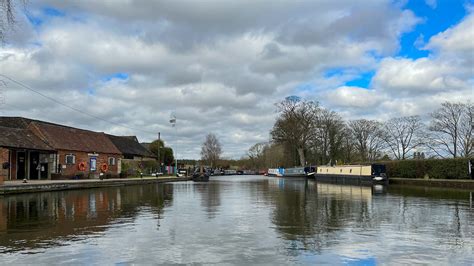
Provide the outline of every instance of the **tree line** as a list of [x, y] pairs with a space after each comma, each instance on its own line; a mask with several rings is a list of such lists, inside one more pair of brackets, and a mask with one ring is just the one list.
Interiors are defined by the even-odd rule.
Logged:
[[276, 104], [278, 115], [270, 134], [271, 141], [264, 143], [257, 143], [250, 148], [247, 155], [252, 168], [285, 167], [313, 165], [363, 163], [381, 160], [405, 160], [409, 158], [445, 158], [470, 157], [474, 156], [473, 141], [474, 105], [470, 102], [465, 103], [443, 102], [440, 107], [430, 114], [426, 122], [419, 116], [410, 116], [396, 117], [383, 122], [375, 120], [361, 119], [346, 121], [336, 112], [320, 106], [318, 102], [304, 99], [295, 96], [291, 96]]

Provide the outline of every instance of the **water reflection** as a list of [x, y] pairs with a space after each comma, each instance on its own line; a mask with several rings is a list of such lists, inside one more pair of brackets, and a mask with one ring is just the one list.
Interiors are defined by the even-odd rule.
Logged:
[[[474, 214], [472, 207], [472, 192], [466, 191], [411, 187], [369, 187], [319, 183], [295, 179], [281, 179], [272, 179], [270, 188], [273, 202], [275, 206], [273, 213], [272, 221], [283, 238], [289, 240], [287, 248], [290, 254], [300, 254], [302, 250], [309, 251], [319, 254], [325, 250], [338, 248], [346, 251], [345, 257], [351, 260], [373, 260], [366, 252], [365, 245], [361, 245], [361, 252], [357, 252], [357, 246], [353, 243], [351, 247], [345, 246], [345, 241], [355, 237], [361, 241], [370, 241], [370, 239], [389, 239], [393, 242], [387, 241], [388, 246], [400, 246], [401, 250], [405, 250], [405, 254], [400, 254], [400, 261], [407, 257], [411, 263], [416, 249], [428, 250], [442, 247], [446, 250], [468, 250], [473, 248]], [[412, 250], [406, 251], [408, 242]], [[383, 240], [380, 247], [386, 246]], [[401, 240], [398, 244], [393, 239]]]
[[0, 252], [12, 252], [20, 250], [31, 250], [37, 248], [53, 247], [57, 245], [62, 245], [67, 241], [76, 241], [85, 237], [98, 236], [113, 223], [123, 223], [132, 222], [137, 213], [145, 206], [149, 207], [150, 211], [160, 218], [163, 208], [172, 201], [172, 186], [135, 186], [127, 188], [114, 188], [98, 190], [84, 190], [59, 192], [37, 193], [4, 197], [0, 202]]
[[303, 249], [319, 252], [336, 241], [332, 240], [333, 235], [332, 231], [344, 230], [347, 223], [356, 223], [358, 227], [364, 228], [369, 227], [373, 227], [375, 221], [371, 220], [371, 204], [374, 191], [372, 187], [335, 185], [331, 184], [319, 183], [302, 179], [275, 179], [270, 187], [271, 193], [275, 206], [273, 213], [273, 222], [284, 238], [292, 241], [289, 248], [295, 250]]
[[460, 264], [474, 264], [472, 252], [474, 248], [474, 211], [472, 207], [472, 193], [467, 191], [408, 187], [370, 187], [320, 183], [307, 179], [237, 176], [233, 177], [215, 177], [208, 183], [181, 182], [170, 184], [136, 186], [102, 189], [29, 194], [0, 198], [0, 259], [4, 264], [37, 262], [42, 263], [127, 263], [148, 264], [152, 263], [213, 264], [347, 264], [413, 264], [417, 263]]
[[216, 183], [197, 183], [196, 188], [199, 193], [201, 197], [201, 205], [205, 210], [208, 215], [209, 219], [215, 218], [219, 211], [219, 207], [221, 204], [221, 188], [224, 184]]

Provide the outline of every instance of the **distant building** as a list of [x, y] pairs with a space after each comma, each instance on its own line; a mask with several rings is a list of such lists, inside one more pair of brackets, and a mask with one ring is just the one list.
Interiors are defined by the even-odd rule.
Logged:
[[124, 155], [121, 163], [125, 168], [121, 170], [128, 175], [135, 175], [139, 173], [150, 174], [153, 172], [157, 172], [159, 167], [158, 164], [157, 159], [150, 151], [140, 144], [136, 136], [122, 136], [106, 135], [114, 144], [120, 151]]
[[119, 150], [123, 154], [123, 159], [128, 160], [142, 161], [147, 160], [156, 160], [156, 157], [146, 148], [141, 144], [139, 142], [136, 136], [117, 136], [106, 134], [106, 135]]

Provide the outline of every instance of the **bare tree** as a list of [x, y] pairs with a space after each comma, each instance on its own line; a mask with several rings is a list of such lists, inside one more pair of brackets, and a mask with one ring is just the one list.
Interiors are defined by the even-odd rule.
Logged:
[[266, 147], [264, 152], [265, 154], [265, 167], [273, 168], [283, 166], [286, 158], [285, 159], [284, 153], [284, 149], [283, 145], [274, 143], [272, 143], [267, 147]]
[[361, 119], [359, 120], [354, 120], [349, 122], [350, 129], [355, 141], [355, 146], [360, 156], [360, 159], [364, 161], [372, 161], [378, 158], [383, 147], [383, 143], [381, 125], [378, 121]]
[[265, 151], [269, 144], [265, 143], [257, 143], [250, 148], [247, 154], [254, 167], [257, 169], [261, 168], [264, 165], [265, 161]]
[[271, 132], [272, 137], [275, 142], [282, 144], [286, 144], [287, 147], [295, 147], [298, 154], [300, 165], [304, 166], [306, 162], [305, 153], [311, 140], [314, 136], [316, 129], [317, 114], [319, 111], [319, 107], [317, 102], [303, 100], [300, 98], [295, 96], [291, 96], [277, 104], [279, 115]]
[[324, 164], [330, 161], [335, 162], [338, 158], [342, 157], [342, 149], [344, 141], [345, 133], [344, 131], [345, 125], [342, 119], [336, 112], [325, 109], [323, 109], [318, 113], [317, 123], [315, 147], [317, 148], [316, 153], [321, 157], [320, 163]]
[[383, 138], [388, 148], [397, 160], [403, 160], [407, 158], [408, 153], [412, 151], [423, 144], [423, 139], [421, 135], [423, 127], [420, 116], [408, 116], [404, 117], [395, 118], [391, 119], [384, 124], [384, 131]]
[[434, 153], [441, 157], [451, 156], [454, 158], [461, 156], [467, 156], [472, 155], [473, 150], [472, 135], [472, 117], [473, 107], [471, 103], [466, 104], [462, 103], [458, 103], [444, 102], [441, 107], [431, 114], [432, 119], [429, 128], [430, 132], [428, 146]]
[[[5, 40], [5, 34], [8, 30], [12, 28], [16, 22], [15, 15], [15, 2], [11, 0], [0, 0], [0, 42], [4, 42]], [[19, 2], [24, 6], [26, 6], [26, 1], [25, 0], [21, 1], [16, 1]]]
[[352, 162], [356, 153], [356, 142], [351, 130], [348, 125], [345, 125], [343, 129], [344, 134], [343, 138], [342, 149], [342, 157], [343, 162], [348, 163]]
[[209, 133], [206, 137], [206, 139], [202, 145], [201, 154], [201, 159], [211, 166], [211, 167], [215, 167], [222, 153], [222, 147], [219, 141], [215, 135], [211, 133]]
[[474, 157], [474, 103], [468, 102], [465, 106], [465, 112], [464, 112], [460, 128], [460, 155], [463, 157]]

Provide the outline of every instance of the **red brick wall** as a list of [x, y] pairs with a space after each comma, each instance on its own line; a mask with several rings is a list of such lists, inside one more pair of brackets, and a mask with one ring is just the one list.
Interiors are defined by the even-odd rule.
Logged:
[[12, 150], [13, 151], [10, 151], [11, 158], [10, 165], [11, 170], [10, 171], [11, 174], [10, 179], [13, 180], [17, 180], [17, 155], [16, 151]]
[[[60, 150], [58, 152], [59, 160], [59, 164], [61, 164], [61, 173], [63, 177], [73, 177], [81, 173], [84, 175], [84, 178], [88, 178], [89, 174], [100, 173], [100, 168], [103, 163], [108, 165], [108, 170], [105, 174], [109, 174], [113, 177], [117, 177], [119, 173], [118, 172], [118, 165], [117, 167], [118, 159], [123, 156], [116, 154], [109, 154], [99, 153], [97, 157], [97, 171], [90, 173], [90, 162], [91, 156], [89, 156], [87, 152], [70, 151]], [[75, 155], [75, 164], [66, 164], [66, 155], [70, 154]], [[116, 164], [112, 166], [108, 164], [108, 158], [112, 157], [116, 158]], [[78, 167], [81, 162], [85, 162], [86, 166], [86, 171], [80, 171]]]
[[0, 184], [3, 184], [4, 180], [6, 180], [8, 179], [8, 175], [9, 169], [3, 169], [3, 163], [9, 162], [9, 150], [4, 148], [0, 148]]

